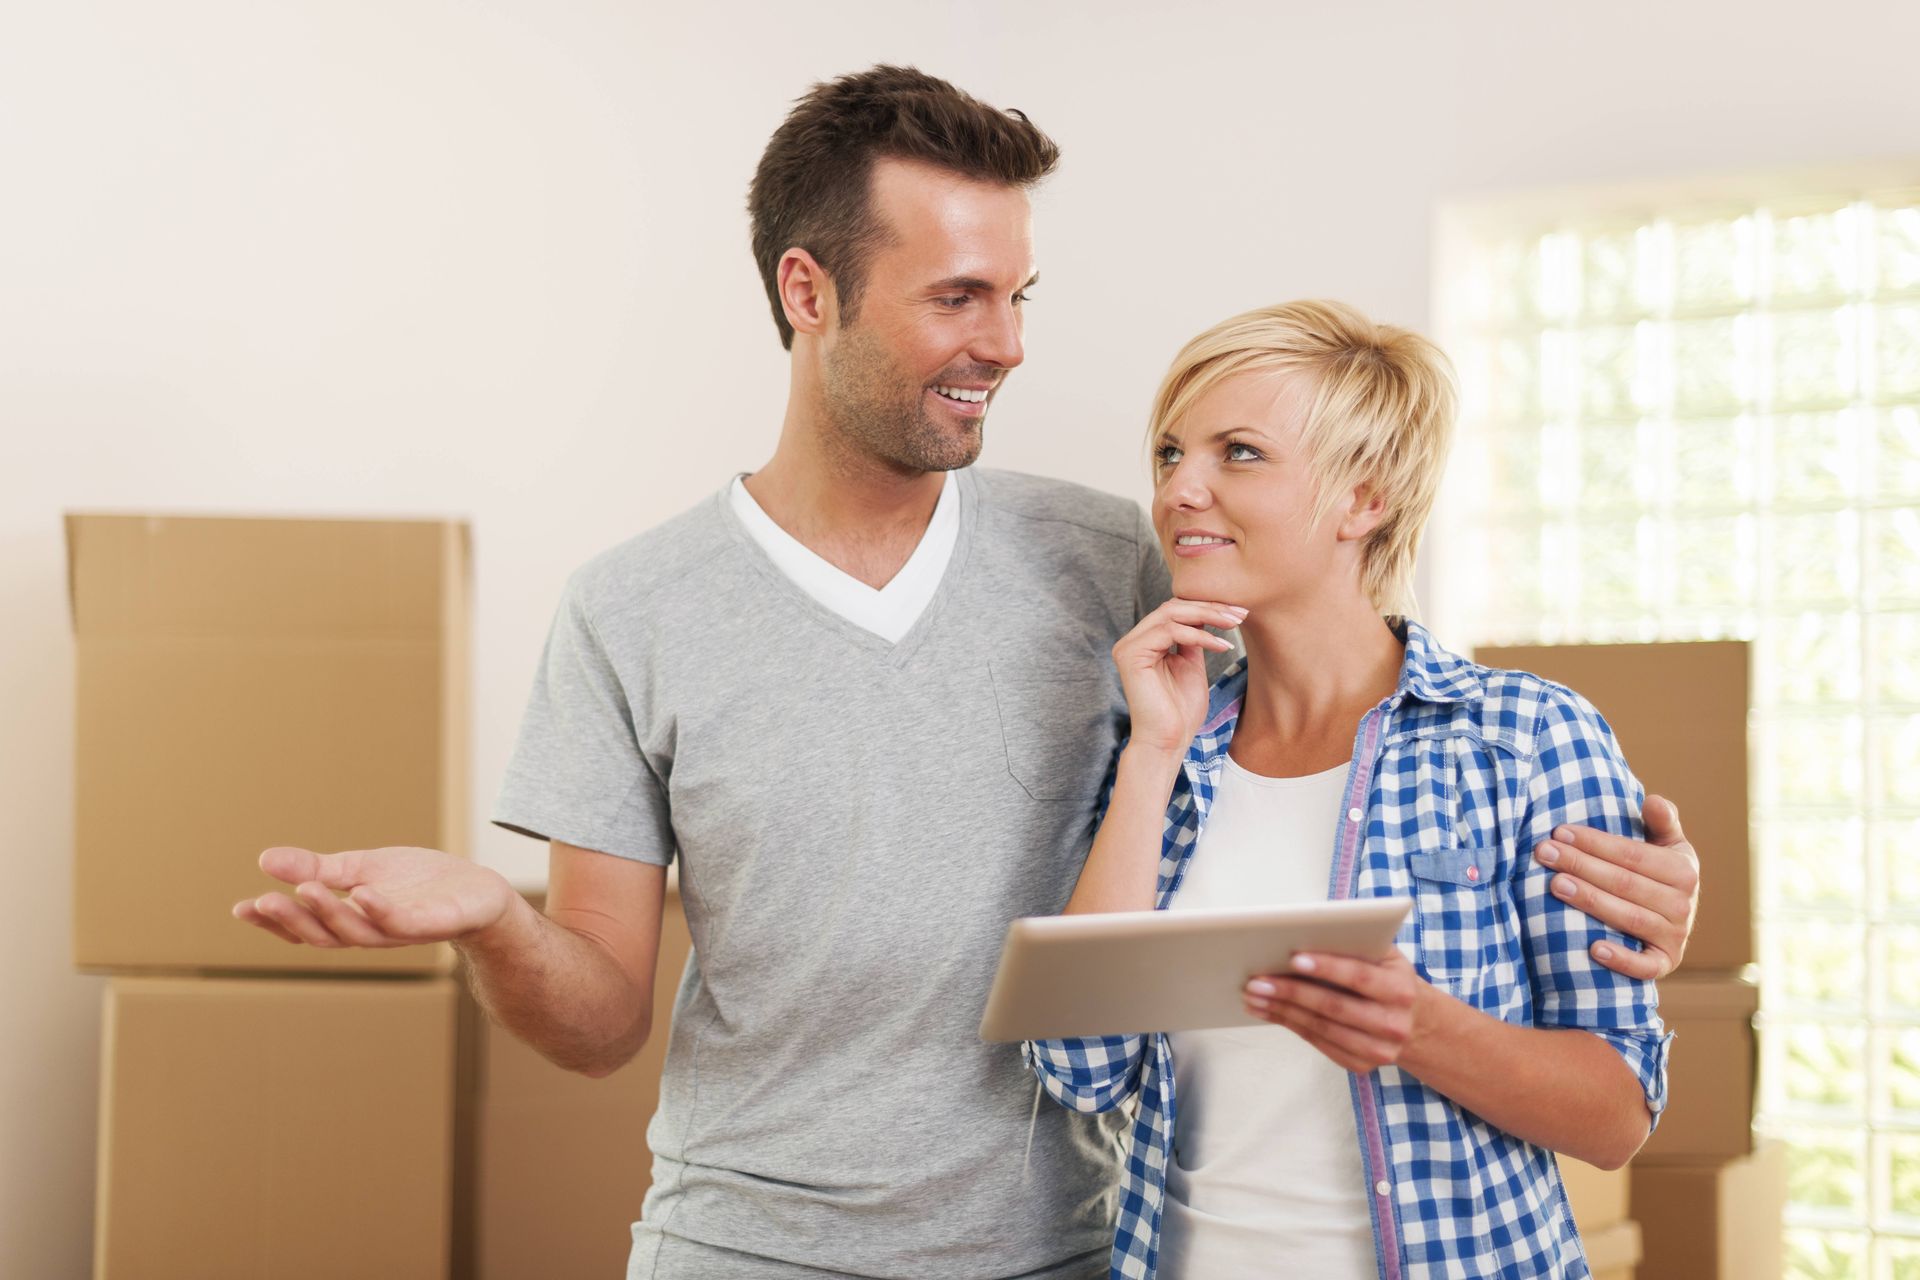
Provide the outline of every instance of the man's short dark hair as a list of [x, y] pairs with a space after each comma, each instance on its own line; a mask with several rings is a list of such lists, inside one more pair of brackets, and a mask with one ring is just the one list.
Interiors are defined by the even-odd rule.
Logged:
[[844, 323], [856, 318], [867, 266], [874, 251], [886, 243], [890, 232], [873, 210], [869, 193], [874, 162], [883, 157], [922, 161], [975, 180], [1025, 188], [1047, 176], [1058, 162], [1058, 147], [1018, 110], [999, 111], [939, 79], [912, 68], [883, 65], [816, 85], [798, 101], [765, 149], [749, 189], [753, 250], [784, 346], [790, 350], [794, 335], [779, 298], [777, 271], [782, 254], [794, 246], [807, 250], [834, 280]]

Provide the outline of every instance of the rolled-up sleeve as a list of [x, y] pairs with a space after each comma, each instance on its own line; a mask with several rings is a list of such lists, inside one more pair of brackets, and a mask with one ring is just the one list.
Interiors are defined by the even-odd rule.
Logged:
[[1148, 1038], [1140, 1035], [1031, 1041], [1023, 1044], [1023, 1057], [1050, 1097], [1071, 1110], [1090, 1113], [1111, 1111], [1136, 1093], [1140, 1086]]

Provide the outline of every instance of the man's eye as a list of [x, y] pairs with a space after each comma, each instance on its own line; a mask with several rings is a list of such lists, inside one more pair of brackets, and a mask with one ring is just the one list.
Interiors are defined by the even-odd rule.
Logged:
[[954, 310], [968, 303], [969, 299], [966, 295], [945, 296], [938, 299], [939, 304]]
[[1020, 304], [1024, 304], [1032, 300], [1031, 295], [1024, 291], [1014, 293], [1012, 300], [1016, 305]]

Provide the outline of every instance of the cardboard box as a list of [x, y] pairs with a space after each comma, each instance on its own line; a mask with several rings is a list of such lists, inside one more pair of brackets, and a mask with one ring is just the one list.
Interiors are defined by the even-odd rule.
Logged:
[[675, 999], [691, 948], [678, 893], [670, 891], [665, 904], [650, 1037], [634, 1060], [612, 1075], [596, 1080], [562, 1070], [489, 1021], [469, 1002], [475, 1030], [474, 1175], [471, 1187], [471, 1222], [455, 1252], [462, 1263], [454, 1274], [485, 1280], [521, 1280], [525, 1277], [616, 1277], [623, 1274], [631, 1242], [630, 1231], [650, 1182], [652, 1162], [645, 1131], [655, 1110]]
[[1629, 1177], [1626, 1169], [1607, 1171], [1562, 1154], [1557, 1156], [1559, 1170], [1577, 1226], [1583, 1236], [1601, 1231], [1628, 1219]]
[[1752, 1123], [1755, 1109], [1757, 1050], [1753, 1021], [1759, 992], [1751, 976], [1680, 976], [1659, 982], [1660, 1015], [1676, 1036], [1670, 1052], [1668, 1105], [1657, 1128], [1634, 1160], [1635, 1168], [1662, 1163], [1717, 1163], [1753, 1151]]
[[1476, 652], [1477, 661], [1491, 666], [1527, 670], [1571, 687], [1592, 702], [1610, 723], [1632, 769], [1649, 793], [1663, 794], [1679, 806], [1684, 830], [1702, 861], [1702, 892], [1696, 922], [1684, 957], [1683, 972], [1735, 970], [1754, 961], [1750, 856], [1747, 727], [1750, 698], [1750, 653], [1746, 641], [1654, 644], [1487, 647]]
[[1590, 1232], [1582, 1227], [1582, 1238], [1593, 1280], [1633, 1280], [1635, 1266], [1641, 1262], [1643, 1247], [1642, 1232], [1635, 1221], [1627, 1220], [1614, 1223], [1605, 1228]]
[[376, 980], [175, 978], [112, 979], [106, 991], [95, 1237], [95, 1280], [325, 1280], [376, 1274], [384, 1280], [438, 1280], [447, 1274], [451, 1196], [453, 1083], [457, 986], [449, 979]]
[[262, 849], [286, 843], [324, 851], [411, 844], [463, 852], [467, 846], [467, 537], [464, 525], [448, 522], [242, 519], [72, 515], [67, 525], [77, 684], [74, 956], [82, 968], [433, 972], [451, 970], [447, 946], [383, 950], [297, 948], [230, 917], [232, 903], [279, 886], [256, 867]]
[[1750, 1156], [1713, 1164], [1632, 1166], [1632, 1212], [1642, 1228], [1644, 1251], [1638, 1280], [1779, 1280], [1784, 1270], [1782, 1222], [1786, 1200], [1785, 1146], [1772, 1140], [1760, 1144]]

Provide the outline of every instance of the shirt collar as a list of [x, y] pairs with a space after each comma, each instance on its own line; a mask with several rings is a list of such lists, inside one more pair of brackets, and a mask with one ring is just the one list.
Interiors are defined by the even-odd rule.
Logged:
[[1389, 619], [1390, 624], [1406, 643], [1405, 657], [1394, 697], [1395, 703], [1409, 695], [1428, 703], [1441, 704], [1469, 701], [1484, 696], [1484, 684], [1474, 664], [1442, 648], [1422, 625], [1409, 619]]

